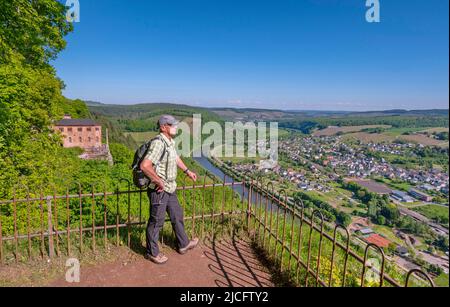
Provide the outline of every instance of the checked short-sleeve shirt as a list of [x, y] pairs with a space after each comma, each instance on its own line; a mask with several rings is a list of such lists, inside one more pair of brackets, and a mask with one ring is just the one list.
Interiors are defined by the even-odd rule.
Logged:
[[[145, 158], [151, 161], [155, 168], [156, 173], [162, 180], [165, 186], [164, 190], [169, 193], [175, 193], [177, 186], [176, 180], [177, 176], [177, 154], [174, 140], [168, 138], [164, 135], [160, 133], [159, 138], [157, 138], [152, 142]], [[162, 161], [160, 161], [164, 151], [164, 148], [166, 148], [166, 153]], [[151, 183], [149, 187], [152, 189], [155, 188], [155, 184]]]

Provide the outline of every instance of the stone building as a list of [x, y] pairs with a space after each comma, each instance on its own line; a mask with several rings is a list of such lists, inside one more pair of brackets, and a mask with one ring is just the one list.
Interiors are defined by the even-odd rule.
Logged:
[[63, 136], [63, 146], [66, 148], [80, 147], [85, 151], [79, 157], [82, 159], [90, 160], [91, 159], [106, 160], [111, 164], [113, 164], [112, 156], [110, 152], [108, 138], [108, 132], [106, 129], [106, 144], [102, 144], [102, 126], [90, 119], [72, 119], [70, 115], [65, 115], [63, 119], [55, 123], [53, 129], [58, 132]]
[[70, 116], [66, 115], [63, 119], [57, 122], [54, 127], [54, 130], [60, 132], [64, 139], [63, 146], [67, 148], [75, 147], [79, 147], [86, 150], [87, 149], [98, 148], [102, 146], [102, 133], [101, 126], [90, 119], [72, 119]]

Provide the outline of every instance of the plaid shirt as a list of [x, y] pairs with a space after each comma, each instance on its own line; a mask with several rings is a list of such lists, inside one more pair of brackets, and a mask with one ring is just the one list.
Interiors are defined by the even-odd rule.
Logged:
[[[160, 138], [155, 139], [152, 143], [145, 158], [151, 161], [155, 168], [156, 173], [162, 180], [165, 186], [164, 190], [169, 193], [175, 193], [177, 186], [176, 180], [177, 176], [177, 154], [175, 146], [175, 142], [173, 139], [169, 140], [164, 134], [159, 134]], [[159, 162], [163, 154], [164, 148], [164, 142], [166, 147], [166, 153], [164, 159], [160, 162]], [[153, 189], [155, 188], [155, 184], [151, 183], [149, 187]]]

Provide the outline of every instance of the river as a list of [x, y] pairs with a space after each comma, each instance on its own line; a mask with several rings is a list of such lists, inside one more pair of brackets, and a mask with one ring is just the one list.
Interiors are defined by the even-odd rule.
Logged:
[[[226, 183], [233, 183], [233, 178], [227, 175], [221, 170], [210, 162], [206, 157], [202, 157], [193, 159], [205, 169], [214, 175], [223, 183], [224, 178]], [[259, 206], [260, 202], [263, 206], [266, 206], [268, 199], [260, 193], [254, 190], [252, 192], [252, 205]], [[243, 186], [240, 184], [234, 186], [233, 189], [235, 192], [239, 194], [240, 198], [242, 198]], [[246, 187], [244, 190], [244, 199], [248, 199], [248, 190]], [[272, 202], [273, 201], [269, 200], [269, 208], [272, 208]]]

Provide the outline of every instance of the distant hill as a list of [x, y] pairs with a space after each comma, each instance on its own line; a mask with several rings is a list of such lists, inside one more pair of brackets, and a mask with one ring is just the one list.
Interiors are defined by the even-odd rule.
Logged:
[[129, 105], [103, 104], [96, 102], [88, 102], [87, 104], [91, 113], [107, 116], [115, 120], [121, 124], [126, 131], [133, 132], [138, 132], [135, 127], [127, 126], [126, 122], [130, 120], [145, 121], [149, 122], [154, 121], [160, 116], [164, 114], [170, 114], [181, 120], [187, 117], [192, 117], [193, 114], [201, 114], [203, 122], [212, 120], [221, 122], [222, 118], [205, 108], [195, 107], [181, 104], [161, 103], [148, 103]]
[[[93, 117], [98, 120], [105, 119], [114, 129], [114, 136], [118, 138], [123, 134], [137, 132], [149, 132], [157, 130], [157, 119], [163, 114], [172, 114], [180, 120], [189, 121], [193, 114], [201, 114], [203, 123], [210, 121], [215, 121], [222, 124], [226, 121], [278, 121], [281, 128], [290, 128], [302, 131], [304, 133], [309, 133], [313, 130], [334, 126], [386, 125], [397, 127], [448, 127], [449, 109], [411, 110], [396, 109], [392, 110], [356, 112], [338, 111], [291, 110], [252, 108], [211, 108], [195, 107], [182, 104], [160, 103], [148, 103], [129, 105], [104, 104], [99, 102], [87, 101], [88, 108]], [[132, 140], [128, 139], [121, 142], [128, 143]]]
[[449, 110], [447, 109], [440, 109], [418, 110], [403, 110], [399, 109], [397, 110], [374, 111], [362, 112], [354, 112], [347, 114], [350, 116], [448, 116], [449, 114]]
[[347, 117], [375, 117], [398, 116], [430, 116], [449, 117], [449, 109], [412, 110], [405, 110], [399, 109], [395, 110], [375, 111], [354, 112], [348, 111], [327, 111], [305, 110], [281, 110], [242, 108], [244, 109], [228, 108], [210, 108], [211, 111], [229, 120], [272, 120], [281, 119], [285, 120], [292, 119], [302, 119], [322, 117], [344, 118]]
[[202, 123], [213, 121], [223, 124], [224, 121], [222, 117], [205, 108], [194, 107], [180, 104], [158, 103], [151, 103], [131, 105], [122, 105], [104, 104], [96, 102], [86, 102], [90, 112], [95, 119], [109, 125], [114, 133], [112, 136], [118, 139], [121, 138], [121, 143], [133, 148], [131, 133], [145, 133], [157, 131], [157, 121], [162, 114], [170, 114], [174, 116], [179, 120], [187, 122], [190, 126], [192, 123], [192, 118], [193, 114], [201, 114], [202, 118]]

